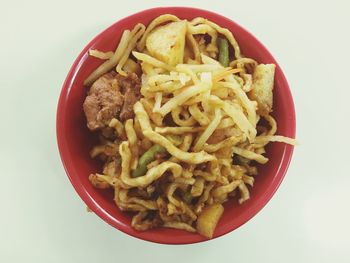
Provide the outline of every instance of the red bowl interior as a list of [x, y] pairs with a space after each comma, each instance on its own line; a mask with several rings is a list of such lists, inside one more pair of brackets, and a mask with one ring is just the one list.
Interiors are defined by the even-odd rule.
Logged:
[[[101, 163], [90, 159], [89, 151], [95, 142], [94, 137], [87, 128], [82, 106], [86, 93], [86, 89], [83, 85], [84, 80], [102, 61], [88, 56], [88, 50], [94, 48], [104, 51], [114, 50], [124, 29], [131, 29], [138, 22], [146, 24], [159, 15], [166, 13], [171, 13], [183, 19], [190, 19], [200, 16], [211, 20], [233, 32], [245, 56], [251, 57], [262, 63], [273, 63], [277, 65], [275, 77], [274, 102], [274, 110], [273, 115], [276, 119], [278, 124], [278, 134], [295, 138], [295, 114], [293, 100], [286, 80], [280, 67], [266, 48], [251, 34], [231, 20], [220, 15], [207, 11], [193, 8], [181, 7], [166, 7], [146, 10], [132, 15], [117, 22], [95, 37], [83, 50], [75, 61], [64, 83], [58, 103], [56, 126], [58, 145], [62, 161], [68, 176], [75, 189], [90, 209], [112, 226], [128, 234], [138, 238], [159, 243], [174, 244], [184, 244], [205, 241], [206, 239], [199, 235], [178, 230], [159, 228], [144, 232], [138, 232], [130, 227], [131, 215], [121, 211], [114, 205], [112, 192], [93, 188], [88, 179], [88, 174], [101, 171]], [[251, 191], [251, 199], [242, 205], [238, 205], [236, 200], [231, 200], [225, 204], [225, 212], [216, 229], [214, 237], [218, 237], [235, 229], [246, 222], [259, 212], [271, 198], [279, 186], [285, 174], [292, 156], [293, 147], [280, 143], [271, 143], [267, 148], [267, 156], [270, 160], [267, 164], [259, 167], [259, 172], [254, 187]]]

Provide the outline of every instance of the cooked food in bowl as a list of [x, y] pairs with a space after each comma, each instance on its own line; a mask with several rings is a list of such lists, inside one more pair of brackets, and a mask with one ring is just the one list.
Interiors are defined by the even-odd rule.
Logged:
[[257, 164], [264, 164], [269, 161], [264, 155], [266, 145], [271, 142], [295, 143], [294, 139], [276, 135], [277, 123], [270, 114], [273, 109], [274, 64], [260, 64], [252, 58], [244, 57], [231, 31], [201, 17], [189, 21], [180, 19], [173, 15], [165, 14], [154, 19], [149, 25], [137, 24], [133, 29], [124, 31], [115, 51], [109, 52], [90, 50], [90, 55], [105, 60], [84, 82], [90, 89], [83, 105], [88, 128], [99, 135], [99, 143], [91, 151], [91, 157], [100, 159], [104, 163], [102, 172], [89, 175], [90, 182], [97, 188], [114, 190], [114, 200], [119, 209], [133, 212], [132, 227], [141, 231], [156, 227], [176, 228], [198, 233], [209, 238], [213, 237], [215, 228], [224, 211], [222, 204], [230, 199], [236, 199], [240, 205], [248, 200], [254, 184], [254, 178], [258, 173]]

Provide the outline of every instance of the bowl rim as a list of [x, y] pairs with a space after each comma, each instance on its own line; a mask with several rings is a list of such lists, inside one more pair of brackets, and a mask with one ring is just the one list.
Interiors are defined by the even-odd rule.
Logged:
[[184, 10], [196, 12], [200, 12], [202, 17], [208, 14], [217, 18], [227, 21], [244, 32], [264, 49], [264, 53], [268, 56], [270, 61], [276, 65], [280, 70], [280, 74], [281, 80], [286, 89], [286, 93], [283, 95], [287, 97], [290, 119], [291, 121], [289, 131], [293, 138], [295, 138], [296, 130], [296, 121], [294, 101], [286, 78], [281, 68], [275, 59], [269, 51], [254, 35], [231, 19], [215, 12], [198, 8], [183, 6], [169, 6], [165, 7], [157, 7], [146, 9], [136, 12], [116, 21], [96, 35], [83, 49], [76, 58], [67, 75], [63, 84], [57, 105], [56, 122], [56, 136], [58, 148], [61, 160], [67, 175], [76, 192], [89, 208], [102, 219], [110, 225], [119, 230], [133, 237], [143, 240], [161, 244], [191, 244], [213, 240], [217, 238], [233, 231], [249, 221], [261, 211], [270, 200], [278, 189], [284, 178], [287, 171], [293, 155], [294, 147], [292, 146], [286, 149], [277, 172], [278, 175], [268, 187], [265, 191], [263, 198], [256, 202], [250, 207], [250, 211], [246, 213], [247, 216], [243, 217], [237, 225], [233, 226], [228, 226], [224, 232], [210, 239], [200, 238], [187, 239], [186, 241], [178, 240], [163, 240], [158, 237], [146, 236], [140, 236], [131, 231], [131, 226], [124, 224], [117, 219], [109, 214], [101, 207], [97, 203], [91, 195], [86, 190], [82, 185], [79, 179], [72, 175], [71, 171], [74, 166], [73, 162], [68, 158], [69, 154], [68, 145], [63, 132], [65, 124], [64, 120], [65, 118], [65, 100], [69, 92], [69, 90], [75, 78], [76, 73], [82, 64], [83, 59], [90, 47], [108, 31], [116, 25], [123, 22], [146, 13], [152, 12], [156, 15], [158, 13], [171, 13], [172, 10]]

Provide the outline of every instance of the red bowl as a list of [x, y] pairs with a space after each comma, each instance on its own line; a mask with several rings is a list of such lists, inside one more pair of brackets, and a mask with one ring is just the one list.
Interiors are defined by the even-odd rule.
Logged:
[[[252, 35], [236, 23], [227, 18], [213, 12], [187, 7], [166, 7], [146, 10], [127, 17], [115, 23], [97, 36], [85, 47], [73, 64], [64, 83], [58, 103], [56, 128], [58, 145], [61, 158], [67, 174], [76, 191], [92, 211], [112, 226], [128, 234], [141, 239], [166, 244], [184, 244], [200, 242], [208, 240], [198, 234], [173, 229], [159, 228], [143, 232], [135, 231], [130, 224], [132, 215], [120, 211], [114, 203], [112, 191], [99, 190], [91, 186], [87, 175], [101, 170], [101, 164], [91, 159], [88, 152], [95, 143], [94, 137], [87, 128], [82, 106], [86, 93], [86, 89], [83, 85], [83, 81], [95, 68], [101, 64], [101, 60], [93, 58], [88, 55], [88, 50], [94, 48], [105, 51], [114, 50], [124, 29], [130, 29], [138, 22], [146, 24], [159, 15], [166, 13], [173, 14], [183, 19], [191, 19], [199, 16], [209, 19], [233, 32], [245, 56], [251, 57], [261, 63], [276, 63], [274, 98], [274, 110], [273, 115], [276, 119], [278, 124], [278, 134], [295, 138], [295, 114], [293, 100], [285, 76], [275, 60], [267, 49]], [[251, 192], [251, 199], [239, 206], [236, 200], [228, 201], [225, 205], [225, 211], [215, 231], [214, 238], [221, 236], [237, 228], [246, 222], [259, 212], [271, 198], [279, 186], [284, 177], [292, 157], [293, 147], [282, 143], [271, 143], [267, 148], [267, 157], [271, 160], [266, 164], [259, 167], [259, 174], [256, 178], [256, 182]]]

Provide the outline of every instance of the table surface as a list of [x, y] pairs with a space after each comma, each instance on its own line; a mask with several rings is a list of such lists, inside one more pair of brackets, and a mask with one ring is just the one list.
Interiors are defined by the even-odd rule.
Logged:
[[[128, 1], [124, 4], [120, 1], [1, 1], [0, 29], [1, 35], [0, 62], [0, 79], [1, 145], [0, 150], [1, 170], [0, 262], [114, 262], [147, 262], [149, 257], [155, 262], [285, 262], [350, 262], [349, 238], [350, 206], [350, 175], [348, 167], [349, 147], [349, 84], [350, 39], [347, 26], [350, 22], [348, 12], [350, 8], [349, 1], [178, 1]], [[92, 213], [87, 213], [85, 205], [75, 192], [64, 172], [56, 146], [55, 123], [56, 105], [63, 81], [72, 63], [80, 51], [95, 35], [114, 22], [125, 16], [150, 7], [175, 5], [198, 7], [215, 11], [234, 20], [251, 32], [265, 44], [280, 64], [286, 75], [294, 97], [297, 116], [297, 137], [299, 142], [286, 178], [273, 198], [261, 212], [246, 224], [235, 231], [218, 239], [199, 244], [183, 246], [160, 245], [138, 240], [114, 229]]]

